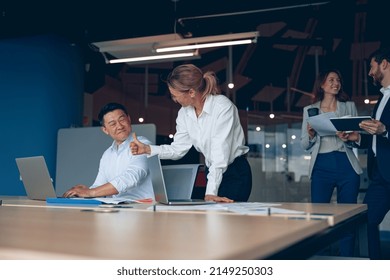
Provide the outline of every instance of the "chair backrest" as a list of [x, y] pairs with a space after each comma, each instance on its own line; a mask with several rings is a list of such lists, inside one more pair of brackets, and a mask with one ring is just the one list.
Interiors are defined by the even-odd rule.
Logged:
[[[102, 132], [101, 127], [83, 127], [81, 128], [63, 128], [58, 131], [57, 150], [57, 157], [55, 185], [57, 195], [61, 195], [72, 186], [80, 183], [88, 186], [93, 183], [97, 175], [100, 159], [103, 153], [112, 143], [113, 139]], [[154, 144], [156, 141], [156, 126], [153, 124], [134, 124], [131, 129], [139, 136], [143, 136], [147, 138]]]

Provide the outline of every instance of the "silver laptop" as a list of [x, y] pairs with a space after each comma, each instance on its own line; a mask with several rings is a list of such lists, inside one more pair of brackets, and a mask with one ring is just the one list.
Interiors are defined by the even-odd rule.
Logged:
[[[190, 197], [184, 198], [177, 198], [173, 199], [169, 198], [165, 181], [163, 171], [160, 160], [157, 155], [148, 157], [148, 164], [151, 175], [153, 187], [154, 192], [156, 201], [163, 204], [174, 205], [192, 205], [211, 204], [216, 202], [211, 201], [207, 201], [200, 199], [191, 199]], [[190, 178], [186, 178], [187, 181], [192, 180], [190, 183], [193, 187], [196, 177], [191, 173]], [[175, 175], [179, 177], [186, 174], [180, 174], [180, 173]], [[184, 188], [186, 186], [181, 186]], [[192, 187], [191, 190], [192, 193]]]
[[178, 164], [176, 165], [162, 165], [163, 176], [166, 188], [168, 199], [191, 199], [192, 194], [195, 184], [196, 179], [201, 164]]
[[43, 156], [34, 156], [36, 157], [15, 158], [18, 167], [21, 179], [25, 188], [26, 194], [29, 199], [38, 200], [45, 200], [49, 197], [57, 197], [54, 186], [47, 167], [45, 160]]

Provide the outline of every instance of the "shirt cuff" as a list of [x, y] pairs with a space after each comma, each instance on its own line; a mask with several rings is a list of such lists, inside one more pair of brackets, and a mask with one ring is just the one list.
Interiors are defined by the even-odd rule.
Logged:
[[355, 142], [356, 145], [360, 146], [361, 142], [361, 136], [359, 133], [359, 139], [356, 141]]
[[160, 154], [161, 152], [161, 147], [160, 147], [156, 145], [149, 145], [150, 147], [150, 155]]
[[206, 185], [206, 190], [205, 195], [213, 195], [218, 196], [218, 190], [217, 186], [209, 184]]

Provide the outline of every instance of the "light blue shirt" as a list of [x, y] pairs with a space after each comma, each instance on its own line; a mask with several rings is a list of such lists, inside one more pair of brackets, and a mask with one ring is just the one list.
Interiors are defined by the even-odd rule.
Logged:
[[[94, 188], [110, 182], [117, 190], [119, 194], [112, 196], [122, 198], [137, 199], [154, 198], [154, 194], [146, 155], [132, 155], [130, 148], [130, 143], [132, 140], [132, 136], [129, 136], [127, 140], [122, 143], [118, 146], [115, 141], [113, 143], [103, 154], [100, 161], [99, 170], [96, 178], [91, 188]], [[138, 140], [146, 144], [152, 144], [149, 140], [139, 135]]]
[[206, 194], [217, 195], [223, 174], [231, 163], [238, 157], [247, 153], [249, 149], [245, 144], [245, 138], [236, 106], [224, 95], [209, 95], [206, 100], [201, 115], [197, 117], [193, 106], [183, 107], [179, 110], [176, 122], [176, 133], [174, 137], [174, 141], [169, 145], [151, 146], [151, 154], [159, 154], [160, 159], [179, 159], [185, 155], [192, 146], [204, 155], [206, 165], [209, 169], [209, 173], [207, 179]]

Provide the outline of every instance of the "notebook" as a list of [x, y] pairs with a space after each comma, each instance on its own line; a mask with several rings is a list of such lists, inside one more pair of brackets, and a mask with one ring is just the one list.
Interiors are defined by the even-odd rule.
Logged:
[[[156, 154], [152, 156], [148, 157], [148, 162], [149, 168], [151, 175], [153, 187], [154, 192], [156, 201], [163, 204], [174, 205], [192, 205], [211, 204], [216, 202], [211, 201], [207, 201], [199, 199], [181, 198], [183, 199], [176, 198], [174, 199], [168, 198], [167, 189], [164, 178], [163, 171], [160, 160]], [[195, 183], [196, 176], [192, 176], [187, 180], [192, 180], [191, 184]], [[177, 176], [184, 176], [184, 174], [177, 174]]]
[[20, 175], [22, 181], [28, 198], [35, 200], [45, 200], [49, 197], [56, 197], [55, 189], [51, 178], [49, 174], [47, 166], [45, 160], [43, 156], [37, 156], [33, 157], [15, 158], [18, 167]]

